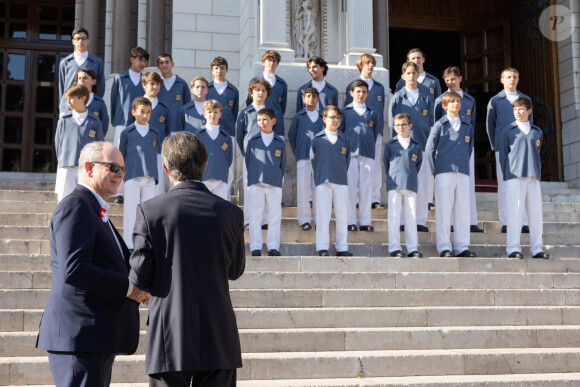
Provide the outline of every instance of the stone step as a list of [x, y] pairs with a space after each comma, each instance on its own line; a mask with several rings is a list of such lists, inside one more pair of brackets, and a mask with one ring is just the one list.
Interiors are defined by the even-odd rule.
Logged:
[[[528, 348], [563, 348], [576, 347], [580, 339], [580, 326], [565, 326], [501, 327], [440, 327], [350, 328], [251, 329], [239, 329], [242, 353], [293, 352], [347, 351], [454, 349]], [[37, 332], [0, 332], [0, 357], [31, 356], [42, 356], [47, 352], [36, 348]], [[136, 354], [145, 354], [146, 342], [146, 331], [142, 329]]]
[[[25, 190], [44, 191], [54, 191], [55, 185], [55, 177], [51, 179], [41, 180], [24, 180], [4, 179], [0, 172], [0, 190], [12, 190], [21, 191]], [[56, 176], [56, 174], [51, 174], [52, 176]]]
[[[420, 327], [481, 326], [576, 325], [580, 325], [580, 306], [428, 306], [385, 307], [381, 306], [373, 307], [275, 307], [235, 308], [239, 329], [284, 329], [307, 328], [355, 328]], [[23, 332], [38, 331], [42, 309], [2, 309], [0, 313], [0, 324], [5, 332]], [[140, 309], [141, 329], [146, 329], [147, 309]], [[39, 307], [44, 308], [45, 302]]]
[[[246, 272], [239, 280], [230, 282], [230, 289], [382, 289], [572, 289], [580, 287], [580, 273], [524, 273], [468, 272], [464, 273], [452, 272], [390, 272], [330, 272], [326, 273], [276, 272]], [[50, 271], [9, 271], [0, 273], [0, 289], [50, 289], [52, 280]]]
[[[247, 256], [246, 261], [246, 272], [254, 271], [269, 272], [346, 272], [399, 271], [446, 272], [513, 272], [544, 273], [551, 272], [555, 273], [580, 272], [580, 259], [574, 258], [554, 258], [550, 260], [530, 259], [519, 260], [506, 258], [485, 258], [481, 257], [468, 259], [455, 257], [449, 258], [398, 259], [387, 257], [328, 257], [313, 256], [257, 257]], [[0, 254], [0, 271], [46, 271], [50, 266], [50, 255], [32, 255]]]
[[[509, 349], [484, 349], [363, 351], [321, 352], [311, 353], [307, 352], [255, 353], [243, 355], [244, 367], [237, 371], [238, 380], [267, 380], [278, 379], [384, 377], [408, 376], [478, 375], [482, 373], [499, 375], [510, 374], [524, 374], [553, 372], [560, 373], [579, 373], [580, 348], [535, 349], [531, 348], [511, 348]], [[2, 384], [48, 384], [52, 382], [47, 357], [10, 357], [0, 358], [0, 372]], [[112, 382], [143, 383], [147, 381], [144, 366], [144, 354], [143, 355], [117, 356], [113, 371]]]

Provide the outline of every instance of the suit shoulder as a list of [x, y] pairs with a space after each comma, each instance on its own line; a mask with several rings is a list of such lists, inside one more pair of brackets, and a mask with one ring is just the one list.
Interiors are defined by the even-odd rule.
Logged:
[[282, 84], [286, 85], [286, 81], [278, 75], [276, 73], [276, 81], [279, 82], [284, 83]]

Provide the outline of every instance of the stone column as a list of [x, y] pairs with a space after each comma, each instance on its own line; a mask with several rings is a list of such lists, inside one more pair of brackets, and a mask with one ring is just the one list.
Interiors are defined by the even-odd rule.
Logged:
[[281, 62], [294, 62], [294, 50], [290, 49], [289, 40], [289, 24], [287, 0], [268, 0], [260, 2], [259, 17], [259, 24], [260, 28], [259, 37], [259, 46], [256, 60], [260, 61], [262, 53], [267, 50], [273, 49], [279, 52], [282, 58]]
[[389, 49], [388, 17], [388, 1], [380, 0], [373, 0], [373, 15], [374, 35], [373, 33], [374, 45], [377, 49], [377, 53], [383, 56], [384, 63], [389, 63], [389, 57], [388, 55]]
[[[373, 42], [373, 4], [372, 0], [346, 0], [346, 52], [341, 62], [344, 65], [355, 65], [358, 58], [362, 53], [374, 53]], [[377, 56], [377, 66], [382, 66], [382, 56], [379, 64], [379, 59]]]
[[113, 0], [112, 42], [111, 57], [111, 73], [119, 73], [124, 71], [130, 66], [129, 59], [130, 53], [131, 15], [131, 2], [124, 0]]
[[157, 56], [165, 51], [165, 33], [166, 29], [165, 27], [166, 19], [165, 15], [166, 7], [165, 0], [148, 0], [147, 12], [146, 49], [150, 55], [150, 66], [156, 66], [157, 60]]
[[97, 52], [97, 47], [99, 40], [99, 10], [100, 2], [95, 0], [82, 0], [81, 19], [81, 26], [85, 28], [89, 33], [89, 34], [93, 47], [89, 50], [94, 53]]

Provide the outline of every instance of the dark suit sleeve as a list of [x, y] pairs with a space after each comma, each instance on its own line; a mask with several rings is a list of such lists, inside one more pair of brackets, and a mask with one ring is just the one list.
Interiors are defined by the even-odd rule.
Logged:
[[154, 282], [155, 268], [154, 257], [153, 253], [152, 240], [143, 210], [141, 205], [138, 205], [136, 211], [136, 219], [133, 234], [134, 251], [130, 259], [130, 267], [131, 265], [130, 276], [131, 282], [141, 289], [150, 292]]
[[[112, 301], [121, 301], [125, 300], [129, 284], [127, 277], [117, 272], [104, 267], [98, 264], [99, 257], [94, 255], [95, 243], [100, 243], [97, 239], [97, 225], [91, 224], [92, 210], [87, 203], [76, 198], [71, 198], [66, 202], [56, 208], [51, 225], [55, 238], [57, 257], [61, 276], [67, 284]], [[111, 246], [111, 249], [117, 249], [117, 246]]]
[[239, 208], [235, 208], [235, 212], [232, 217], [235, 223], [233, 227], [234, 232], [233, 239], [235, 240], [234, 249], [234, 257], [228, 269], [228, 280], [236, 280], [244, 273], [246, 260], [245, 255], [244, 227], [243, 214]]

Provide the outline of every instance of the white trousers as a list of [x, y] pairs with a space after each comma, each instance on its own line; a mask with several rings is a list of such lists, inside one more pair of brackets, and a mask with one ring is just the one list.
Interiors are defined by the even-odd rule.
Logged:
[[543, 244], [542, 240], [543, 228], [542, 197], [540, 183], [536, 178], [517, 178], [506, 181], [507, 199], [507, 230], [506, 251], [508, 255], [514, 252], [522, 252], [520, 241], [523, 215], [526, 209], [530, 220], [529, 225], [530, 232], [529, 237], [529, 242], [531, 254], [534, 255], [543, 251]]
[[123, 238], [129, 249], [133, 249], [133, 245], [132, 234], [136, 218], [136, 209], [137, 205], [156, 196], [156, 187], [154, 177], [138, 177], [126, 181], [125, 188], [123, 216]]
[[228, 195], [228, 187], [227, 183], [221, 180], [215, 179], [209, 179], [211, 180], [207, 180], [203, 181], [204, 185], [207, 187], [209, 191], [225, 200], [227, 200]]
[[57, 198], [58, 202], [71, 193], [75, 188], [77, 184], [78, 172], [78, 167], [74, 166], [72, 167], [61, 167], [57, 168], [55, 187], [55, 191], [57, 194]]
[[245, 201], [245, 205], [248, 209], [249, 222], [250, 250], [262, 250], [262, 232], [261, 227], [264, 214], [266, 215], [268, 227], [266, 241], [267, 249], [270, 250], [274, 249], [279, 250], [280, 242], [281, 208], [282, 190], [281, 188], [265, 184], [253, 184], [248, 189], [248, 196]]
[[[225, 200], [231, 201], [231, 187], [233, 182], [234, 174], [234, 167], [236, 156], [236, 147], [237, 143], [236, 142], [235, 137], [231, 137], [232, 143], [232, 162], [230, 166], [228, 171], [227, 192], [227, 199]], [[243, 161], [243, 157], [242, 159], [242, 163]]]
[[[116, 148], [119, 148], [120, 142], [120, 137], [122, 132], [126, 127], [123, 125], [119, 125], [115, 126], [115, 131], [114, 135], [113, 144]], [[118, 191], [117, 196], [123, 196], [124, 194], [124, 180], [123, 180], [120, 185]]]
[[357, 215], [356, 206], [357, 200], [359, 205], [358, 218], [360, 226], [371, 226], [372, 174], [374, 160], [370, 158], [362, 156], [355, 156], [351, 158], [347, 173], [348, 179], [348, 207], [347, 218], [348, 224], [357, 225]]
[[428, 179], [428, 183], [427, 202], [430, 203], [434, 203], [434, 177], [430, 172]]
[[436, 210], [436, 229], [437, 249], [439, 253], [445, 250], [453, 251], [450, 239], [451, 219], [453, 215], [455, 249], [457, 253], [461, 253], [469, 248], [470, 240], [469, 207], [469, 192], [467, 188], [469, 183], [469, 176], [459, 173], [442, 173], [435, 176], [435, 197], [437, 201]]
[[383, 166], [382, 158], [382, 154], [383, 146], [382, 141], [383, 137], [381, 133], [377, 137], [375, 144], [375, 155], [373, 168], [372, 191], [372, 203], [381, 203], [381, 197], [382, 177], [382, 164]]
[[402, 250], [400, 242], [400, 232], [399, 230], [402, 216], [405, 220], [405, 241], [408, 254], [417, 250], [418, 240], [416, 222], [416, 193], [409, 190], [390, 190], [388, 193], [388, 222], [389, 252], [393, 252], [398, 250]]
[[[507, 192], [506, 181], [504, 181], [503, 174], [500, 163], [499, 158], [499, 152], [495, 151], [496, 165], [496, 172], [498, 188], [497, 190], [498, 194], [498, 214], [499, 220], [501, 225], [507, 225], [507, 201], [508, 203]], [[528, 225], [528, 218], [526, 209], [524, 207], [523, 214], [523, 225]]]
[[428, 160], [426, 158], [426, 153], [422, 151], [422, 159], [423, 161], [417, 177], [418, 181], [417, 199], [416, 214], [416, 224], [419, 225], [426, 226], [426, 222], [428, 217], [428, 191], [429, 179], [433, 177], [430, 169]]
[[296, 184], [297, 188], [297, 217], [299, 225], [311, 222], [312, 214], [310, 203], [310, 198], [312, 198], [312, 208], [316, 209], [315, 188], [312, 169], [310, 160], [305, 159], [297, 161], [297, 180]]
[[[476, 202], [475, 189], [474, 166], [474, 155], [473, 151], [470, 158], [469, 171], [470, 174], [469, 179], [469, 194], [470, 216], [470, 225], [478, 225], [477, 211]], [[453, 220], [454, 214], [451, 219], [451, 224], [454, 225]]]
[[329, 183], [325, 183], [316, 186], [316, 211], [317, 216], [316, 229], [316, 251], [328, 250], [330, 242], [329, 239], [329, 226], [332, 208], [334, 205], [335, 225], [335, 234], [336, 238], [335, 245], [336, 251], [348, 251], [347, 232], [347, 212], [346, 210], [348, 198], [348, 186]]
[[160, 195], [164, 193], [165, 193], [165, 184], [166, 174], [163, 168], [162, 163], [162, 158], [161, 154], [157, 154], [157, 160], [158, 178], [158, 182], [156, 186], [156, 195]]

